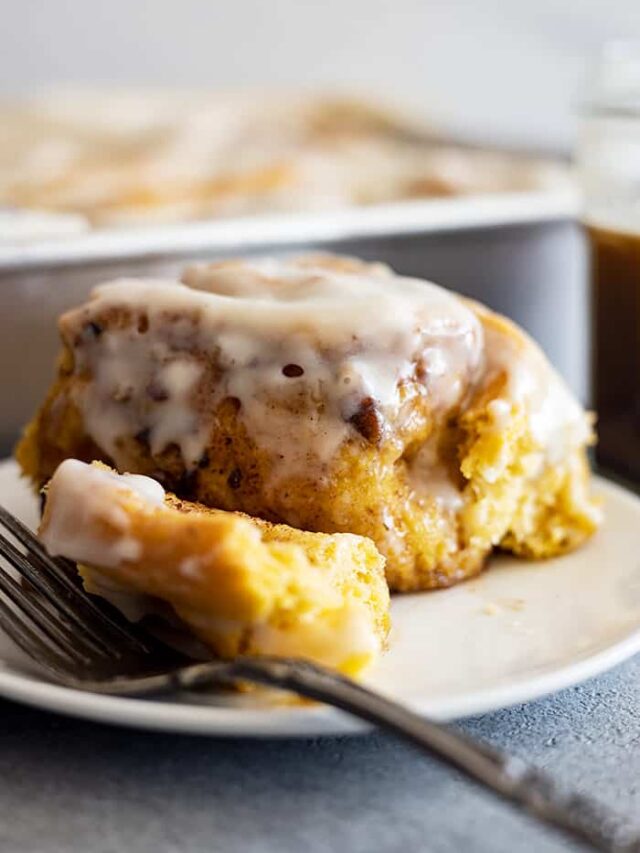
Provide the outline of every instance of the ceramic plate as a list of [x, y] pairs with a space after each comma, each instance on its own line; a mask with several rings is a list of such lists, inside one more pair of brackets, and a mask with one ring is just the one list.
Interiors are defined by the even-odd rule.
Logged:
[[[370, 686], [436, 719], [449, 720], [489, 711], [536, 698], [575, 684], [610, 668], [640, 650], [640, 498], [601, 478], [596, 485], [605, 502], [606, 525], [581, 551], [551, 561], [530, 563], [500, 556], [492, 560], [490, 570], [471, 581], [449, 590], [396, 597], [393, 603], [391, 648], [367, 680]], [[70, 690], [47, 682], [7, 638], [0, 634], [0, 695], [35, 706], [81, 717], [144, 728], [227, 736], [287, 736], [333, 734], [361, 731], [366, 725], [334, 710], [320, 706], [289, 706], [268, 697], [186, 694], [163, 700], [138, 700], [94, 695]], [[37, 519], [37, 503], [11, 461], [0, 463], [0, 502], [32, 526]]]

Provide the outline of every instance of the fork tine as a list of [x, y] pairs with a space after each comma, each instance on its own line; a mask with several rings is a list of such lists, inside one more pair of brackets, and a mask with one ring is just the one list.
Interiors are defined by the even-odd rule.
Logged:
[[68, 668], [65, 659], [59, 657], [58, 653], [44, 642], [42, 638], [25, 622], [20, 613], [10, 607], [2, 596], [0, 596], [0, 628], [14, 643], [19, 648], [40, 665], [51, 671], [56, 676], [63, 675]]
[[[26, 576], [58, 609], [62, 608], [72, 620], [96, 641], [108, 647], [109, 653], [114, 653], [116, 642], [125, 643], [135, 652], [146, 652], [150, 649], [134, 629], [119, 623], [87, 595], [79, 583], [71, 579], [77, 572], [76, 565], [69, 561], [51, 557], [40, 542], [26, 526], [0, 505], [0, 521], [6, 528], [27, 550], [27, 557], [22, 559], [16, 569]], [[66, 597], [65, 606], [61, 601], [61, 593]], [[44, 585], [49, 585], [49, 590], [45, 593]]]
[[[45, 616], [44, 608], [47, 607], [46, 616], [55, 622], [60, 622], [61, 617], [67, 620], [61, 623], [67, 631], [71, 623], [75, 628], [74, 638], [76, 642], [88, 645], [94, 653], [103, 654], [113, 654], [113, 648], [104, 640], [102, 636], [85, 624], [62, 596], [56, 596], [55, 592], [45, 578], [33, 569], [26, 556], [13, 546], [0, 532], [0, 553], [19, 574], [32, 590], [39, 593], [38, 599], [42, 599], [43, 617]], [[32, 594], [30, 598], [32, 602], [36, 597]], [[4, 571], [0, 565], [0, 572]]]
[[21, 618], [22, 626], [29, 632], [31, 636], [35, 636], [33, 630], [28, 627], [27, 622], [37, 630], [59, 654], [68, 658], [75, 662], [89, 663], [91, 659], [75, 640], [73, 634], [66, 630], [63, 625], [35, 603], [38, 599], [32, 600], [19, 583], [4, 570], [0, 570], [0, 592], [13, 604]]
[[60, 682], [77, 685], [88, 678], [95, 682], [119, 676], [161, 671], [174, 668], [187, 657], [138, 625], [127, 627], [123, 617], [114, 609], [113, 618], [109, 613], [111, 605], [104, 601], [106, 611], [85, 592], [77, 578], [77, 567], [69, 561], [51, 557], [27, 527], [0, 506], [0, 628], [27, 654], [46, 667], [51, 675]]

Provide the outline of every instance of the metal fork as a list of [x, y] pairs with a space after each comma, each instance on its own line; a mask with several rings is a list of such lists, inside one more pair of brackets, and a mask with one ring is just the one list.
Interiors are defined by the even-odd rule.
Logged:
[[74, 563], [50, 556], [30, 530], [0, 506], [0, 557], [0, 628], [57, 683], [73, 689], [123, 696], [142, 696], [214, 686], [227, 687], [246, 682], [283, 689], [332, 706], [388, 730], [448, 764], [520, 808], [594, 849], [622, 853], [640, 852], [640, 838], [624, 838], [620, 819], [588, 797], [561, 791], [549, 777], [524, 762], [493, 747], [475, 742], [450, 728], [427, 719], [341, 675], [307, 661], [290, 658], [240, 657], [232, 661], [195, 661], [169, 647], [138, 626], [130, 624], [105, 602], [85, 594]]

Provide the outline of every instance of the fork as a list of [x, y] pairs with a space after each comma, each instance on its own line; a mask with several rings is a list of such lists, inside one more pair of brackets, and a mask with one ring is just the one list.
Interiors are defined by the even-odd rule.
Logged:
[[198, 661], [170, 647], [137, 624], [128, 623], [109, 603], [85, 593], [74, 562], [50, 556], [31, 530], [0, 505], [0, 574], [0, 628], [56, 683], [69, 688], [103, 694], [136, 697], [216, 686], [228, 688], [246, 682], [282, 689], [330, 705], [394, 733], [451, 766], [518, 807], [591, 848], [612, 853], [640, 853], [640, 838], [625, 838], [619, 818], [588, 797], [560, 790], [549, 776], [517, 758], [432, 721], [391, 700], [331, 670], [302, 659], [242, 656], [230, 661]]

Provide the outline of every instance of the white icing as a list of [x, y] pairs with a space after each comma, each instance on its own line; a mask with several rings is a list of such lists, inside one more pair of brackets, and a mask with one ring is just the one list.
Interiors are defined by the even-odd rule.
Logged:
[[[344, 441], [383, 441], [405, 426], [403, 401], [418, 393], [428, 398], [430, 413], [443, 419], [462, 405], [474, 390], [487, 386], [498, 373], [507, 376], [503, 394], [488, 409], [496, 430], [503, 430], [515, 405], [525, 411], [538, 449], [529, 462], [533, 477], [543, 465], [561, 461], [570, 451], [588, 440], [590, 427], [584, 412], [533, 342], [516, 329], [481, 319], [484, 310], [429, 282], [394, 275], [387, 267], [336, 258], [311, 257], [296, 259], [262, 259], [191, 266], [184, 274], [184, 281], [121, 280], [97, 287], [87, 305], [62, 317], [62, 331], [75, 353], [75, 401], [83, 415], [88, 433], [122, 470], [128, 468], [130, 443], [141, 436], [155, 455], [174, 444], [189, 471], [199, 463], [216, 428], [216, 408], [226, 397], [237, 400], [237, 417], [271, 462], [271, 479], [265, 488], [277, 489], [283, 477], [303, 475], [321, 479]], [[455, 511], [461, 504], [460, 488], [434, 454], [430, 441], [409, 464], [410, 483], [416, 497], [433, 497], [444, 507]], [[361, 416], [369, 406], [376, 434], [362, 436]], [[501, 460], [484, 473], [490, 483], [501, 475]]]
[[160, 506], [164, 504], [165, 492], [162, 486], [155, 479], [141, 475], [125, 473], [120, 476], [114, 473], [103, 469], [100, 473], [109, 474], [117, 483], [126, 485], [129, 489], [137, 494], [147, 502], [156, 506]]
[[497, 428], [503, 428], [507, 423], [512, 410], [512, 405], [508, 400], [497, 398], [489, 403], [487, 407], [490, 415], [492, 416], [494, 424]]
[[408, 465], [408, 471], [409, 483], [415, 497], [419, 499], [429, 498], [435, 500], [442, 509], [453, 511], [459, 510], [463, 502], [461, 491], [447, 467], [439, 457], [435, 441], [428, 440], [420, 448]]
[[202, 559], [196, 556], [189, 556], [181, 560], [178, 566], [178, 571], [184, 576], [188, 578], [196, 578], [202, 573]]
[[127, 457], [120, 445], [121, 439], [134, 436], [142, 430], [148, 430], [148, 441], [153, 453], [161, 453], [173, 442], [179, 447], [187, 465], [191, 467], [198, 461], [206, 444], [207, 433], [191, 401], [202, 373], [202, 366], [191, 357], [183, 357], [173, 352], [165, 341], [148, 339], [133, 326], [125, 329], [105, 330], [98, 338], [76, 349], [78, 372], [91, 369], [94, 381], [82, 386], [79, 401], [82, 407], [87, 430], [99, 446], [104, 449], [120, 468], [126, 468]]
[[122, 537], [117, 544], [117, 551], [116, 551], [118, 560], [122, 562], [130, 562], [139, 559], [142, 553], [142, 546], [139, 541], [132, 537]]
[[[431, 405], [445, 409], [459, 402], [480, 366], [483, 346], [482, 328], [473, 312], [451, 293], [429, 282], [392, 275], [384, 266], [341, 262], [329, 267], [326, 261], [262, 259], [189, 268], [185, 276], [190, 286], [176, 282], [123, 280], [98, 287], [88, 305], [63, 317], [62, 329], [75, 350], [77, 374], [91, 373], [92, 382], [77, 385], [76, 401], [84, 415], [89, 433], [122, 469], [127, 467], [127, 455], [121, 441], [147, 430], [151, 449], [156, 454], [172, 443], [180, 448], [187, 468], [195, 466], [215, 425], [213, 409], [226, 396], [240, 401], [238, 416], [256, 442], [273, 457], [279, 476], [304, 472], [312, 465], [319, 474], [345, 440], [358, 434], [351, 420], [366, 400], [373, 401], [383, 434], [401, 418], [400, 384], [413, 375], [418, 360], [422, 366], [421, 390], [430, 395]], [[115, 310], [128, 312], [129, 322], [110, 325], [100, 334], [87, 333], [88, 324]], [[211, 382], [205, 366], [219, 374]], [[291, 366], [303, 375], [286, 375]], [[146, 318], [141, 331], [136, 318]], [[203, 384], [206, 389], [195, 404]]]
[[[50, 555], [62, 555], [73, 560], [112, 568], [124, 561], [135, 561], [141, 554], [142, 546], [130, 533], [130, 521], [126, 512], [118, 503], [123, 493], [138, 496], [150, 509], [164, 505], [164, 491], [160, 484], [150, 478], [139, 475], [119, 474], [69, 458], [59, 465], [48, 487], [46, 523], [41, 531], [41, 538]], [[108, 526], [111, 535], [107, 537], [95, 536], [96, 525]]]
[[180, 448], [188, 466], [194, 464], [200, 457], [207, 437], [204, 431], [200, 429], [199, 420], [191, 404], [190, 398], [202, 374], [202, 366], [187, 359], [174, 359], [159, 369], [156, 376], [161, 388], [167, 392], [167, 400], [158, 403], [157, 417], [152, 418], [150, 445], [153, 453], [160, 453], [174, 441]]
[[546, 392], [540, 405], [532, 411], [531, 424], [533, 435], [546, 452], [546, 459], [551, 464], [559, 462], [573, 448], [588, 441], [591, 430], [589, 423], [581, 406], [573, 397], [561, 377], [554, 373], [547, 379]]
[[540, 458], [541, 464], [555, 464], [562, 460], [572, 449], [587, 443], [591, 433], [590, 422], [584, 411], [563, 380], [548, 363], [538, 346], [519, 330], [517, 338], [489, 327], [485, 330], [487, 359], [487, 379], [497, 372], [504, 372], [508, 379], [506, 391], [507, 400], [494, 400], [489, 406], [497, 428], [502, 428], [513, 403], [522, 406], [529, 417], [529, 427], [542, 452]]

